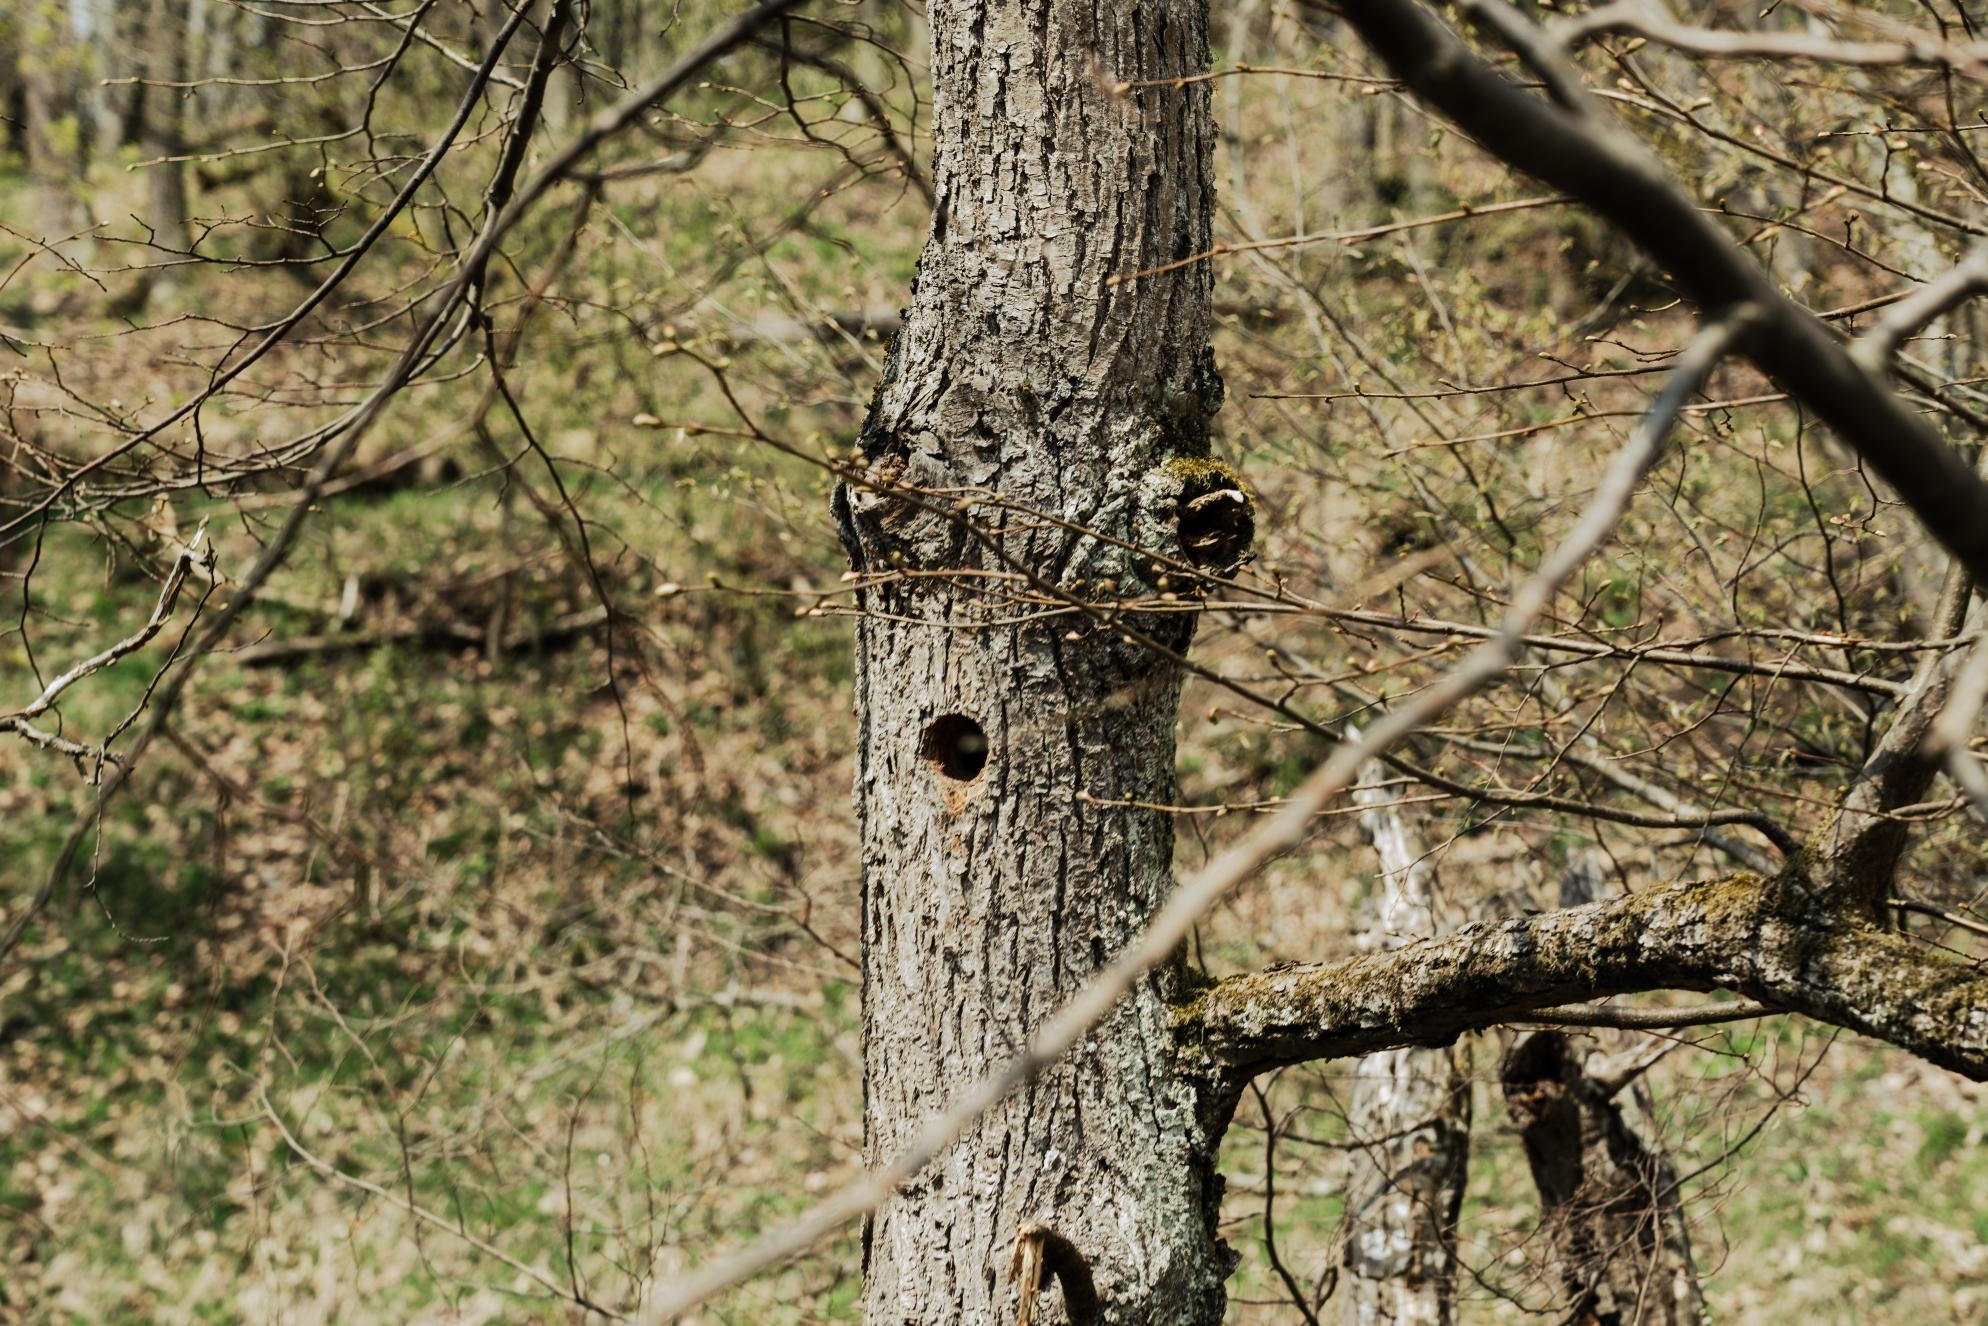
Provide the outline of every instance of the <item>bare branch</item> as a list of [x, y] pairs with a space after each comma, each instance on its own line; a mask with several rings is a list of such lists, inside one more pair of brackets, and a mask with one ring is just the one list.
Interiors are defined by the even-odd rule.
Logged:
[[1928, 734], [1926, 750], [1927, 757], [1942, 760], [1947, 773], [1964, 792], [1979, 818], [1988, 823], [1988, 776], [1970, 747], [1971, 734], [1988, 698], [1988, 638], [1972, 648], [1954, 681], [1947, 702]]
[[[1920, 417], [1863, 367], [1824, 322], [1785, 295], [1762, 267], [1710, 219], [1642, 143], [1605, 116], [1556, 107], [1501, 77], [1414, 0], [1349, 0], [1338, 9], [1396, 75], [1507, 163], [1582, 200], [1633, 237], [1702, 309], [1717, 310], [1744, 301], [1759, 310], [1741, 348], [1757, 365], [1828, 423], [1840, 438], [1899, 492], [1932, 532], [1980, 582], [1988, 582], [1988, 484]], [[1578, 77], [1543, 37], [1527, 40], [1520, 54], [1561, 87]], [[1493, 0], [1482, 0], [1476, 12], [1497, 12], [1502, 32], [1537, 31], [1528, 21]]]
[[138, 631], [74, 665], [51, 680], [37, 697], [22, 709], [0, 716], [0, 724], [15, 726], [33, 719], [53, 707], [68, 689], [85, 678], [113, 665], [141, 649], [155, 637], [172, 614], [189, 571], [197, 566], [205, 570], [211, 566], [211, 551], [206, 545], [206, 524], [204, 520], [190, 540], [174, 558], [148, 620]]
[[378, 1184], [340, 1170], [311, 1151], [297, 1138], [270, 1101], [265, 1087], [257, 1086], [257, 1098], [265, 1117], [276, 1129], [289, 1149], [310, 1169], [328, 1179], [369, 1195], [453, 1236], [545, 1289], [550, 1295], [613, 1320], [624, 1320], [624, 1316], [561, 1285], [544, 1271], [519, 1260], [460, 1225]]
[[[448, 283], [381, 383], [348, 416], [338, 443], [323, 454], [300, 490], [295, 504], [230, 599], [176, 671], [158, 689], [150, 719], [115, 772], [103, 781], [92, 814], [80, 816], [58, 851], [41, 888], [0, 939], [0, 959], [15, 949], [29, 922], [46, 906], [106, 802], [122, 787], [141, 754], [164, 725], [200, 660], [218, 647], [277, 567], [283, 562], [321, 493], [452, 323], [451, 338], [467, 329], [466, 305], [498, 245], [539, 200], [603, 143], [629, 126], [655, 104], [674, 94], [712, 62], [748, 41], [762, 25], [797, 5], [801, 0], [766, 0], [716, 30], [651, 82], [618, 103], [544, 165], [484, 225]], [[522, 8], [496, 40], [486, 62], [491, 68], [523, 13]], [[471, 101], [459, 112], [458, 125], [466, 118]], [[520, 124], [515, 132], [525, 134], [534, 126]]]
[[1881, 919], [1892, 876], [1912, 823], [1895, 812], [1922, 801], [1938, 767], [1936, 743], [1928, 742], [1953, 693], [1955, 676], [1965, 655], [1924, 660], [1910, 688], [1835, 814], [1810, 846], [1809, 874], [1819, 892], [1855, 902], [1868, 917]]
[[1927, 66], [1950, 69], [1977, 79], [1988, 73], [1988, 42], [1950, 42], [1927, 33], [1894, 41], [1841, 41], [1795, 32], [1731, 32], [1687, 26], [1676, 21], [1655, 0], [1620, 0], [1555, 26], [1553, 35], [1570, 45], [1607, 32], [1626, 32], [1683, 52], [1717, 58], [1795, 59], [1865, 67]]
[[1988, 241], [1978, 241], [1957, 266], [1891, 305], [1880, 319], [1853, 344], [1853, 355], [1872, 373], [1884, 370], [1907, 337], [1967, 300], [1988, 291]]
[[1518, 1025], [1606, 1028], [1643, 1031], [1678, 1029], [1774, 1016], [1781, 1011], [1755, 1001], [1737, 1000], [1667, 1008], [1635, 1008], [1606, 1005], [1580, 1005], [1539, 1009], [1528, 1014]]
[[[1678, 357], [1672, 376], [1598, 485], [1580, 522], [1514, 593], [1500, 633], [1480, 646], [1457, 668], [1378, 720], [1360, 740], [1342, 743], [1275, 814], [1176, 887], [1142, 934], [1063, 1007], [1045, 1020], [1023, 1050], [964, 1090], [941, 1112], [931, 1117], [906, 1149], [841, 1189], [791, 1224], [694, 1271], [651, 1302], [637, 1320], [655, 1325], [679, 1317], [718, 1293], [801, 1252], [837, 1228], [875, 1208], [1018, 1085], [1056, 1061], [1114, 1007], [1133, 982], [1174, 952], [1206, 910], [1276, 855], [1303, 842], [1318, 810], [1353, 784], [1365, 763], [1503, 673], [1523, 649], [1523, 637], [1563, 583], [1605, 541], [1659, 452], [1678, 412], [1703, 383], [1746, 324], [1747, 309], [1740, 306], [1706, 327]], [[1569, 990], [1541, 1003], [1563, 1001], [1586, 992]], [[1387, 1047], [1378, 1044], [1344, 1050], [1349, 1055]]]

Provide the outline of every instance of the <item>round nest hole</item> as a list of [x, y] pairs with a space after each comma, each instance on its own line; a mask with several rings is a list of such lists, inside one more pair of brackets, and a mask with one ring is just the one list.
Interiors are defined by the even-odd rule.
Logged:
[[926, 728], [921, 745], [921, 753], [943, 776], [956, 781], [969, 781], [978, 776], [986, 764], [989, 746], [985, 732], [977, 722], [963, 715], [949, 714], [937, 718]]

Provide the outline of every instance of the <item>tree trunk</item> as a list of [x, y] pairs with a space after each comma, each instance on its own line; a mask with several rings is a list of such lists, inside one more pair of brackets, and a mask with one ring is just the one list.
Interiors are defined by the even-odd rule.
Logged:
[[[1441, 1326], [1453, 1320], [1456, 1276], [1455, 1231], [1467, 1179], [1471, 1117], [1468, 1041], [1460, 1040], [1446, 1047], [1392, 1049], [1358, 1060], [1348, 1112], [1349, 1132], [1359, 1147], [1350, 1153], [1340, 1315], [1347, 1326]], [[1397, 793], [1384, 785], [1390, 771], [1378, 761], [1369, 766], [1355, 798], [1366, 807], [1360, 821], [1380, 860], [1381, 903], [1368, 948], [1393, 948], [1449, 929], [1439, 923], [1433, 868], [1390, 804]]]
[[[1705, 1316], [1675, 1174], [1652, 1125], [1651, 1101], [1639, 1078], [1653, 1058], [1650, 1037], [1620, 1032], [1597, 1033], [1605, 1056], [1581, 1053], [1568, 1033], [1540, 1030], [1519, 1035], [1508, 1048], [1501, 1069], [1501, 1085], [1521, 1138], [1540, 1198], [1549, 1254], [1574, 1311], [1566, 1320], [1581, 1326], [1697, 1326]], [[1562, 884], [1562, 907], [1580, 906], [1600, 900], [1606, 875], [1590, 854], [1571, 862]]]
[[18, 15], [10, 14], [0, 15], [0, 150], [25, 158], [28, 152], [26, 87], [21, 75], [21, 21]]
[[[1113, 285], [1111, 278], [1191, 255], [1210, 243], [1210, 132], [1205, 85], [1129, 90], [1124, 83], [1194, 74], [1207, 60], [1202, 0], [1095, 6], [1064, 0], [940, 0], [930, 8], [936, 213], [914, 293], [862, 435], [865, 475], [837, 492], [836, 512], [855, 567], [866, 576], [857, 644], [868, 1156], [894, 1154], [956, 1091], [1010, 1053], [1138, 931], [1172, 885], [1170, 804], [1180, 668], [1092, 616], [1047, 614], [1024, 600], [1023, 575], [1092, 600], [1190, 589], [1123, 545], [1185, 559], [1179, 525], [1186, 503], [1237, 485], [1227, 468], [1206, 461], [1208, 420], [1221, 397], [1208, 346], [1210, 276], [1205, 265]], [[1220, 1320], [1231, 1257], [1218, 1238], [1215, 1148], [1234, 1096], [1194, 1073], [1176, 1047], [1170, 1017], [1182, 970], [1151, 973], [1079, 1048], [988, 1115], [875, 1215], [866, 1233], [866, 1319], [874, 1325], [1037, 1322], [1211, 1324]], [[1144, 613], [1117, 622], [1177, 650], [1188, 643], [1190, 616]], [[1192, 539], [1204, 564], [1236, 557]]]
[[186, 163], [167, 159], [185, 153], [184, 127], [186, 90], [163, 85], [187, 81], [190, 14], [185, 0], [152, 0], [146, 11], [152, 29], [144, 36], [145, 78], [154, 85], [145, 88], [139, 146], [145, 157], [159, 163], [147, 167], [148, 199], [146, 223], [153, 243], [172, 251], [184, 250], [189, 235]]

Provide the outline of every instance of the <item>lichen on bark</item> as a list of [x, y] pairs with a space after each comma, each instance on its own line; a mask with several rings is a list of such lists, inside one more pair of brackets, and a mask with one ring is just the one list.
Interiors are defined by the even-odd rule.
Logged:
[[1789, 880], [1743, 872], [1712, 881], [1656, 886], [1590, 906], [1462, 928], [1450, 936], [1326, 966], [1302, 965], [1226, 978], [1174, 1012], [1175, 1035], [1236, 1077], [1284, 1064], [1359, 1054], [1398, 1045], [1447, 1043], [1464, 1033], [1518, 1019], [1533, 1010], [1618, 995], [1668, 990], [1726, 990], [1890, 1042], [1975, 1080], [1988, 1080], [1988, 975], [1872, 925], [1856, 907], [1817, 912], [1812, 889], [1795, 889]]

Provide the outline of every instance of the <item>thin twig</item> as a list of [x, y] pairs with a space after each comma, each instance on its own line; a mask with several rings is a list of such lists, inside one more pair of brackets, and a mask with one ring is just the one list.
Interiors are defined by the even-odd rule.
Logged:
[[1570, 45], [1606, 32], [1625, 32], [1682, 52], [1716, 58], [1796, 59], [1864, 67], [1932, 66], [1949, 69], [1979, 79], [1988, 69], [1988, 42], [1951, 42], [1926, 33], [1894, 41], [1842, 41], [1796, 32], [1732, 32], [1686, 26], [1671, 18], [1659, 5], [1642, 0], [1620, 0], [1555, 26], [1555, 37]]
[[555, 1297], [618, 1321], [626, 1317], [560, 1284], [543, 1271], [520, 1260], [450, 1220], [377, 1183], [343, 1172], [311, 1152], [291, 1131], [268, 1098], [266, 1087], [257, 1085], [257, 1097], [264, 1114], [293, 1153], [311, 1169], [330, 1180], [365, 1193], [387, 1203], [425, 1223], [448, 1232], [471, 1247], [537, 1283]]
[[1943, 275], [1922, 285], [1890, 306], [1883, 316], [1854, 344], [1853, 353], [1867, 370], [1879, 371], [1886, 367], [1907, 337], [1970, 298], [1988, 292], [1988, 240], [1978, 241], [1958, 264]]

